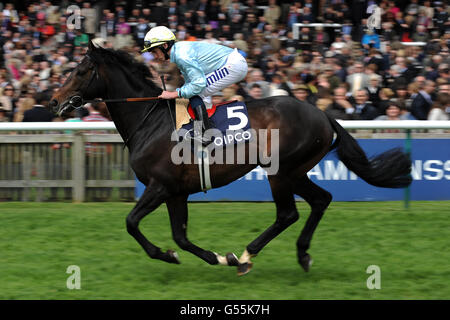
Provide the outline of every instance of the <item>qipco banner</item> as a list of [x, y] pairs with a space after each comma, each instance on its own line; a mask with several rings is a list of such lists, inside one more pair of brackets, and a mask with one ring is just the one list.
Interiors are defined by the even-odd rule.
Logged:
[[[413, 181], [410, 187], [410, 200], [450, 200], [450, 139], [412, 139], [411, 144], [412, 172]], [[343, 163], [337, 159], [335, 152], [331, 152], [307, 173], [309, 178], [318, 185], [332, 194], [334, 201], [374, 201], [403, 200], [405, 193], [404, 189], [379, 188], [369, 185], [345, 167]], [[258, 167], [241, 178], [223, 187], [194, 194], [189, 197], [189, 201], [273, 201], [266, 173], [262, 168]], [[405, 148], [405, 139], [358, 139], [359, 143], [366, 153], [370, 157], [396, 147]], [[140, 197], [145, 187], [138, 182], [136, 188], [136, 197]]]

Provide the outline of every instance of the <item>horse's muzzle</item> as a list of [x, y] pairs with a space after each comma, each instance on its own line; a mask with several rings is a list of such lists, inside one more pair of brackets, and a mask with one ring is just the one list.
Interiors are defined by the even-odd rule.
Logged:
[[55, 99], [53, 99], [49, 102], [48, 107], [55, 113], [59, 112], [58, 111], [58, 104], [59, 104], [57, 100]]
[[54, 99], [50, 101], [49, 106], [56, 113], [60, 116], [71, 112], [75, 109], [82, 107], [83, 103], [83, 100], [81, 96], [77, 95], [71, 97], [67, 100], [62, 103], [60, 107], [58, 105], [58, 101]]

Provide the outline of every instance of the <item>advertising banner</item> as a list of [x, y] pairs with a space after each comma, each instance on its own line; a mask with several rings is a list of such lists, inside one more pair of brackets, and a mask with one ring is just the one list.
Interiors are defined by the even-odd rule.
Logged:
[[[412, 173], [413, 180], [409, 191], [411, 200], [450, 200], [450, 139], [412, 139], [411, 144]], [[345, 166], [337, 157], [335, 152], [329, 152], [308, 174], [309, 178], [315, 183], [333, 195], [333, 201], [379, 201], [400, 200], [404, 199], [405, 189], [380, 188], [369, 185], [349, 170]], [[189, 201], [273, 201], [266, 173], [262, 168], [258, 167], [239, 179], [223, 187], [190, 195]], [[395, 147], [404, 147], [405, 139], [357, 139], [369, 158]], [[137, 181], [136, 192], [137, 199], [142, 193], [145, 187]]]

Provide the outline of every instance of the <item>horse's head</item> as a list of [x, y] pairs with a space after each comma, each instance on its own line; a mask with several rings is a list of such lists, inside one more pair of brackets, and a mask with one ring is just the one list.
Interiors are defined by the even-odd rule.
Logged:
[[84, 58], [81, 62], [71, 73], [64, 84], [52, 97], [48, 107], [55, 113], [61, 116], [67, 114], [83, 105], [83, 100], [88, 99], [92, 99], [102, 97], [103, 93], [102, 86], [100, 79], [100, 75], [98, 66], [92, 57], [96, 47], [89, 41], [89, 48]]

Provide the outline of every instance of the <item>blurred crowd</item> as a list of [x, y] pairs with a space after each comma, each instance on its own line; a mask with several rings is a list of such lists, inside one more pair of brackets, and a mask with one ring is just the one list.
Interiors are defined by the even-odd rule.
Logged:
[[[396, 1], [338, 0], [264, 1], [250, 0], [142, 1], [58, 1], [17, 1], [0, 5], [0, 121], [58, 121], [45, 107], [52, 94], [61, 87], [68, 75], [81, 60], [90, 40], [103, 47], [125, 50], [147, 65], [155, 75], [165, 74], [168, 86], [173, 89], [182, 85], [183, 81], [177, 68], [171, 64], [157, 64], [150, 53], [141, 54], [145, 34], [153, 26], [166, 25], [176, 32], [178, 40], [211, 42], [237, 48], [247, 59], [249, 66], [248, 76], [243, 81], [224, 90], [214, 97], [215, 103], [235, 99], [256, 99], [277, 95], [289, 95], [309, 103], [339, 119], [386, 120], [416, 119], [423, 120], [448, 120], [450, 112], [450, 8], [447, 1], [400, 0]], [[102, 108], [97, 106], [90, 107], [76, 116], [81, 119], [91, 114], [93, 119], [99, 119]], [[379, 25], [374, 17], [379, 12]]]

